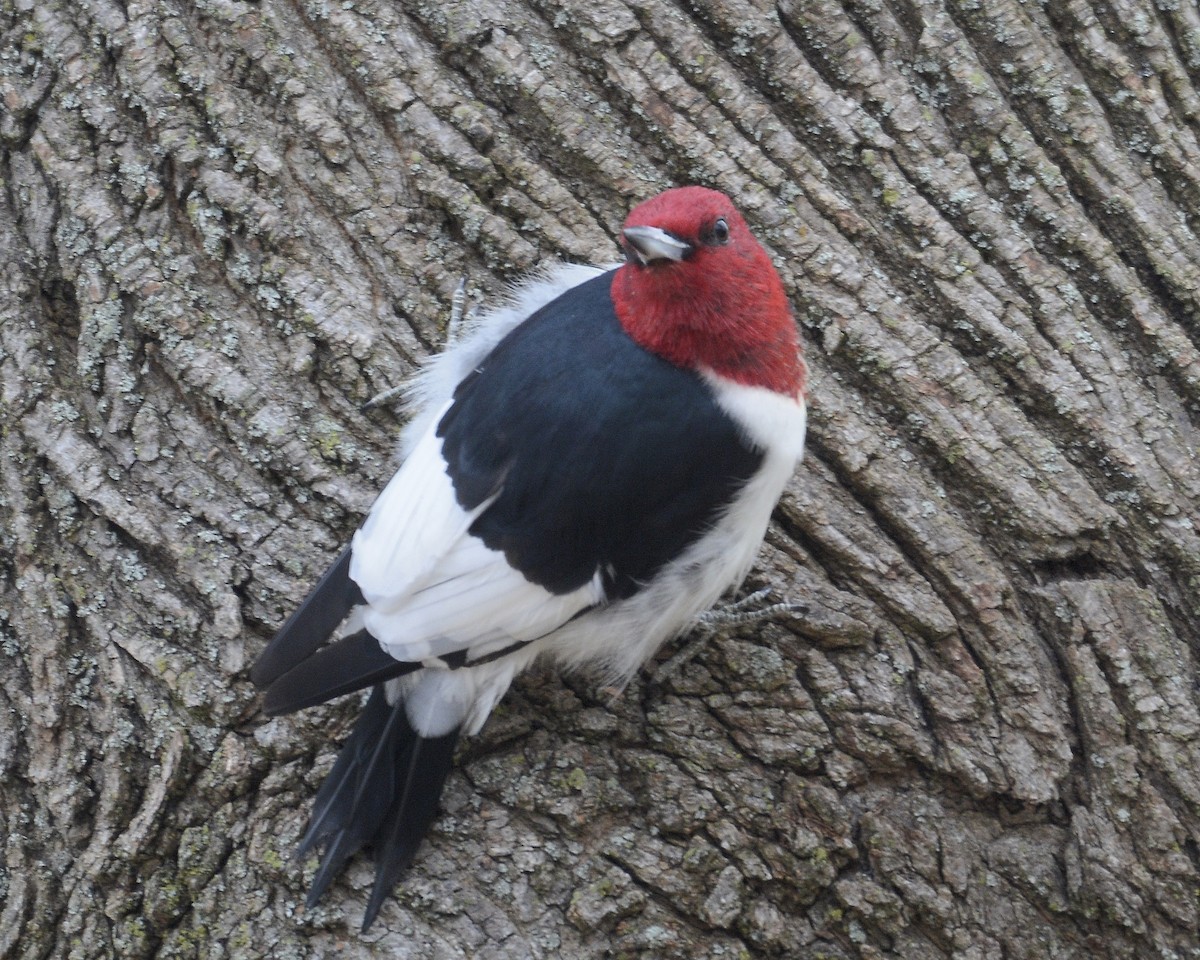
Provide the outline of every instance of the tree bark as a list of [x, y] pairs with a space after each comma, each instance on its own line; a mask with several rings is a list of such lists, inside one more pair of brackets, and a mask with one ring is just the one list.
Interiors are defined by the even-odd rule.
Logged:
[[[531, 957], [1130, 958], [1199, 956], [1200, 701], [1195, 660], [1200, 634], [1198, 414], [1200, 410], [1200, 16], [1194, 3], [701, 0], [688, 12], [665, 0], [480, 0], [423, 4], [367, 0], [11, 0], [0, 11], [0, 248], [1, 532], [0, 957]], [[464, 745], [432, 837], [370, 934], [357, 933], [371, 866], [360, 858], [315, 911], [302, 908], [313, 865], [290, 858], [313, 796], [357, 707], [349, 701], [267, 723], [247, 666], [357, 524], [389, 473], [399, 413], [358, 408], [438, 347], [459, 278], [479, 303], [544, 259], [613, 260], [617, 226], [636, 201], [685, 181], [715, 186], [733, 196], [779, 265], [808, 345], [812, 374], [810, 442], [751, 580], [805, 605], [794, 617], [713, 642], [675, 678], [638, 681], [612, 703], [588, 678], [524, 677], [479, 737]]]

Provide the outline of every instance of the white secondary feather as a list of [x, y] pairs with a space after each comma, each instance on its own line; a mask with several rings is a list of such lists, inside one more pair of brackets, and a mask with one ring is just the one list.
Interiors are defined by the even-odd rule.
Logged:
[[[463, 510], [446, 475], [440, 440], [431, 428], [415, 446], [375, 502], [363, 526], [354, 534], [350, 576], [358, 585], [372, 611], [386, 614], [394, 611], [417, 585], [436, 573], [455, 544], [462, 540], [472, 522], [491, 502], [487, 499], [471, 512]], [[444, 412], [448, 402], [437, 413]]]
[[469, 512], [459, 505], [441, 453], [441, 443], [432, 424], [376, 502], [362, 528], [354, 536], [350, 572], [367, 602], [361, 613], [362, 623], [398, 661], [418, 662], [465, 650], [471, 660], [517, 643], [538, 639], [602, 598], [598, 577], [580, 589], [559, 596], [533, 583], [509, 565], [503, 553], [491, 549], [468, 532], [471, 524], [491, 503], [491, 497]]
[[[461, 724], [468, 735], [479, 729], [516, 674], [544, 653], [566, 666], [599, 665], [612, 682], [623, 683], [665, 641], [686, 630], [695, 617], [740, 583], [754, 560], [774, 506], [802, 451], [806, 416], [803, 400], [740, 385], [712, 373], [704, 375], [720, 405], [764, 456], [763, 464], [709, 531], [631, 597], [605, 606], [599, 574], [583, 587], [566, 595], [554, 595], [510, 567], [502, 553], [490, 549], [467, 531], [492, 500], [466, 512], [457, 501], [435, 430], [457, 386], [517, 324], [570, 288], [609, 268], [563, 265], [548, 269], [515, 291], [508, 304], [486, 315], [462, 338], [428, 363], [408, 395], [414, 416], [401, 437], [402, 466], [381, 495], [355, 539], [350, 572], [368, 602], [358, 612], [364, 625], [397, 660], [423, 662], [430, 668], [388, 683], [389, 698], [403, 697], [410, 722], [425, 736], [439, 736]], [[437, 658], [466, 650], [469, 665], [453, 671]], [[491, 662], [470, 666], [470, 662], [528, 640], [528, 645]]]

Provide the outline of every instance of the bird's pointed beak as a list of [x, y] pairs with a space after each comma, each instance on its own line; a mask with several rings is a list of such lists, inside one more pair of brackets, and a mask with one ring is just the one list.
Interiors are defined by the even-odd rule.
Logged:
[[667, 260], [677, 262], [685, 258], [694, 249], [691, 245], [673, 236], [660, 228], [647, 226], [634, 226], [624, 228], [623, 235], [627, 252], [632, 260], [643, 266], [655, 261]]

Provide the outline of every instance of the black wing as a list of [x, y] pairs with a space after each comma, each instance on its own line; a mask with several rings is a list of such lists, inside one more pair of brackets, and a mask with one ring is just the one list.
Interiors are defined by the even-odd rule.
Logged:
[[271, 716], [289, 713], [415, 670], [419, 665], [399, 662], [385, 652], [376, 639], [364, 630], [320, 649], [354, 606], [363, 603], [362, 594], [349, 576], [351, 549], [347, 547], [262, 652], [251, 671], [251, 679], [256, 685], [268, 687], [263, 712]]
[[500, 488], [502, 493], [470, 529], [490, 547], [502, 551], [512, 566], [553, 593], [566, 593], [582, 586], [601, 570], [609, 600], [630, 596], [709, 528], [763, 461], [699, 375], [675, 366], [638, 346], [623, 330], [612, 308], [610, 272], [572, 288], [510, 333], [460, 387], [437, 429], [459, 503], [470, 510]]

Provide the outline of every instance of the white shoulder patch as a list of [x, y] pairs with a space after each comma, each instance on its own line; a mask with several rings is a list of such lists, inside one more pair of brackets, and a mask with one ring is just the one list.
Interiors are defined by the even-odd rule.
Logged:
[[718, 404], [741, 428], [747, 438], [760, 450], [767, 454], [796, 462], [803, 452], [806, 429], [806, 404], [801, 396], [788, 396], [763, 387], [751, 386], [737, 383], [711, 371], [704, 371], [703, 375], [714, 391]]

